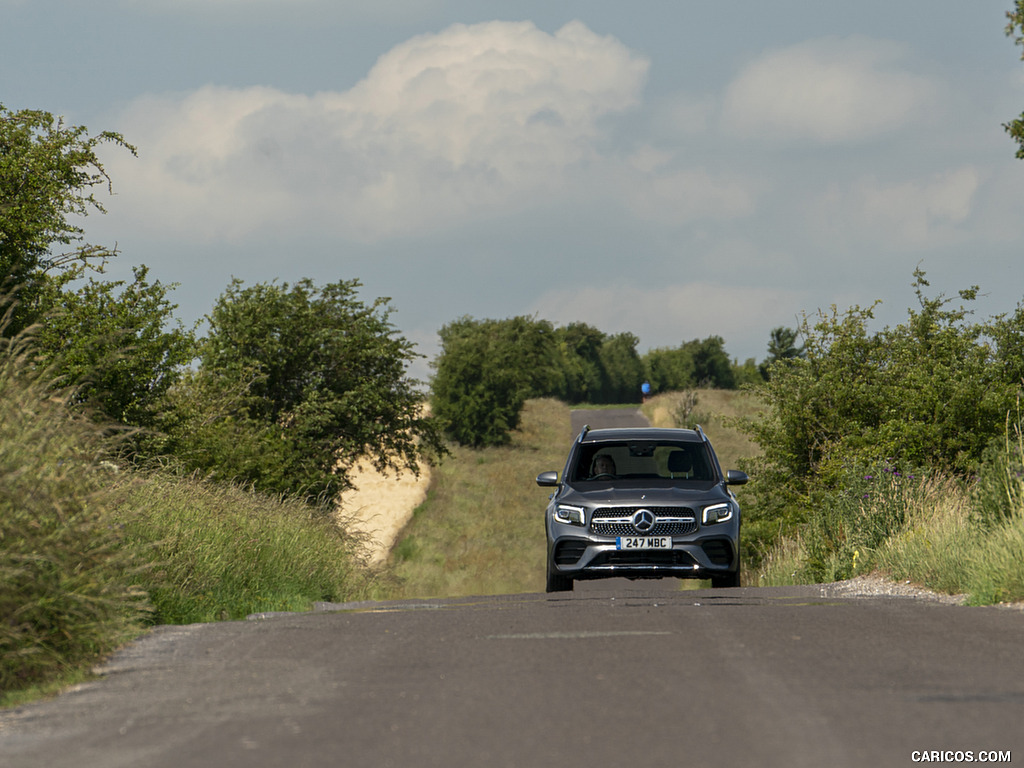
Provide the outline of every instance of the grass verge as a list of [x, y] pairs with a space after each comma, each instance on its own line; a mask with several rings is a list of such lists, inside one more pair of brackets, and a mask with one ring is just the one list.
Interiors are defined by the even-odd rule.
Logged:
[[390, 559], [395, 581], [382, 597], [423, 597], [535, 592], [544, 590], [545, 539], [542, 514], [549, 493], [535, 484], [535, 477], [545, 470], [561, 470], [571, 437], [570, 409], [560, 402], [545, 399], [528, 401], [523, 412], [520, 429], [513, 434], [511, 445], [485, 449], [453, 448], [452, 455], [433, 471], [433, 484], [426, 500], [418, 509], [397, 542]]
[[108, 439], [101, 428], [67, 408], [71, 393], [53, 390], [46, 370], [35, 364], [27, 338], [0, 339], [0, 504], [0, 697], [8, 691], [38, 685], [88, 665], [135, 633], [145, 610], [144, 597], [133, 584], [140, 562], [136, 552], [124, 547], [110, 516], [122, 499], [119, 489], [113, 488], [101, 462]]
[[784, 537], [765, 558], [757, 583], [767, 585], [833, 581], [873, 572], [948, 594], [966, 594], [968, 604], [983, 605], [1024, 601], [1024, 469], [1021, 462], [1024, 446], [1019, 425], [1012, 427], [1004, 450], [993, 453], [983, 466], [979, 477], [968, 483], [942, 475], [902, 476], [891, 469], [888, 475], [865, 474], [861, 468], [847, 485], [849, 490], [860, 484], [853, 493], [835, 494], [823, 500], [799, 536]]
[[374, 576], [360, 562], [359, 543], [334, 523], [329, 510], [315, 508], [299, 500], [261, 495], [240, 487], [158, 474], [127, 479], [126, 499], [118, 511], [118, 524], [123, 526], [126, 544], [146, 554], [149, 566], [139, 577], [138, 584], [148, 595], [154, 623], [177, 624], [240, 619], [252, 613], [308, 610], [315, 601], [340, 602], [364, 598], [370, 594]]
[[363, 567], [359, 542], [341, 531], [327, 512], [296, 501], [253, 494], [243, 489], [163, 474], [119, 470], [108, 460], [117, 446], [109, 431], [69, 407], [73, 393], [54, 391], [47, 371], [35, 363], [29, 338], [0, 339], [0, 558], [0, 707], [24, 702], [87, 678], [97, 662], [153, 623], [187, 623], [240, 618], [250, 613], [281, 610], [307, 610], [317, 600], [343, 601], [368, 597], [378, 577]]

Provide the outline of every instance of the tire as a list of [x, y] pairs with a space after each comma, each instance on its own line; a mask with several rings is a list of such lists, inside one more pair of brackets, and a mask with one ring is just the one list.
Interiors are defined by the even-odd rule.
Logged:
[[574, 587], [574, 582], [572, 578], [554, 572], [549, 562], [548, 564], [546, 578], [546, 593], [565, 592], [572, 592]]
[[732, 588], [741, 586], [740, 579], [740, 570], [721, 576], [713, 576], [711, 580], [711, 586], [716, 589], [721, 588]]

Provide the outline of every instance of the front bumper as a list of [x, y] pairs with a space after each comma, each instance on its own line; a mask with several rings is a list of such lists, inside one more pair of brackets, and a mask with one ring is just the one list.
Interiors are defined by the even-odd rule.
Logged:
[[672, 549], [632, 550], [617, 550], [615, 537], [584, 537], [568, 535], [553, 539], [549, 545], [548, 557], [552, 572], [575, 579], [591, 579], [615, 577], [640, 578], [655, 578], [668, 577], [705, 579], [734, 573], [738, 567], [738, 553], [736, 543], [732, 538], [716, 533], [710, 535], [673, 541]]

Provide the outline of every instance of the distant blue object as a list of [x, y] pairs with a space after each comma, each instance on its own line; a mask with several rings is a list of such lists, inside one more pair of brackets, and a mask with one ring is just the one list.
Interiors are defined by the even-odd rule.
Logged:
[[641, 389], [644, 396], [649, 395], [651, 391], [651, 385], [646, 381], [642, 384]]

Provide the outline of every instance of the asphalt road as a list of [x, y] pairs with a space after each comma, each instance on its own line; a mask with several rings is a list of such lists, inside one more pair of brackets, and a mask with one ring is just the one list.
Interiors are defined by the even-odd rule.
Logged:
[[0, 764], [8, 768], [146, 768], [302, 766], [678, 766], [906, 766], [919, 750], [1008, 751], [1024, 760], [1024, 613], [1005, 609], [949, 606], [906, 598], [829, 598], [817, 587], [682, 591], [675, 581], [581, 583], [574, 593], [368, 604], [240, 622], [159, 628], [114, 659], [103, 678], [53, 700], [0, 714]]
[[571, 412], [571, 436], [574, 440], [585, 424], [593, 428], [638, 427], [651, 426], [645, 416], [637, 409], [619, 409], [576, 409]]
[[[50, 701], [0, 713], [0, 768], [246, 768], [480, 766], [725, 766], [910, 766], [924, 754], [933, 758], [1024, 756], [1024, 611], [958, 607], [915, 599], [834, 597], [826, 586], [683, 591], [677, 581], [608, 581], [581, 583], [568, 593], [321, 606], [320, 612], [254, 617], [251, 621], [158, 628], [112, 659], [101, 678]], [[590, 425], [608, 425], [609, 412], [604, 413]]]

